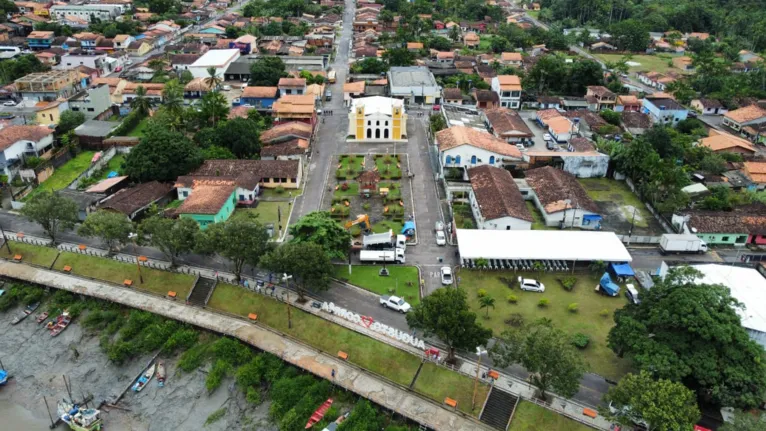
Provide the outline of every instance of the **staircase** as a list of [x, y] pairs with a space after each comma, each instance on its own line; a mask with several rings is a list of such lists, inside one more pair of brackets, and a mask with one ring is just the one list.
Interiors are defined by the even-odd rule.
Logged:
[[199, 276], [189, 296], [187, 301], [190, 305], [203, 307], [205, 306], [210, 295], [215, 286], [217, 281], [215, 279]]
[[507, 392], [497, 389], [497, 387], [492, 387], [491, 391], [480, 416], [480, 421], [496, 429], [506, 431], [514, 411], [519, 400], [518, 397]]

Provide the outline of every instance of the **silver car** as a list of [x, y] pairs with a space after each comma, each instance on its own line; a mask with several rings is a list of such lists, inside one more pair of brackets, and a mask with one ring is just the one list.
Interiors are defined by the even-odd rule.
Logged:
[[440, 269], [442, 286], [443, 285], [451, 285], [453, 281], [451, 268], [447, 266], [445, 266]]
[[446, 245], [446, 237], [443, 231], [437, 231], [436, 234], [436, 241], [437, 245], [442, 246]]
[[531, 279], [525, 279], [520, 277], [518, 278], [521, 290], [537, 292], [545, 292], [545, 286], [537, 280]]

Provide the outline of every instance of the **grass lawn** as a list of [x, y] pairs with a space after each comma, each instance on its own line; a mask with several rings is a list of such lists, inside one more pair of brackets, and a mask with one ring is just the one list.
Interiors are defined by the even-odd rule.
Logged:
[[303, 193], [303, 186], [299, 187], [301, 188], [296, 189], [290, 188], [282, 188], [281, 193], [275, 188], [262, 188], [260, 196], [266, 198], [281, 198], [288, 199], [291, 197], [295, 197]]
[[[358, 196], [359, 194], [359, 183], [351, 181], [353, 182], [345, 182], [340, 184], [334, 192], [334, 197], [337, 199], [341, 199], [345, 197]], [[346, 184], [347, 186], [346, 190], [343, 190], [343, 185]]]
[[394, 231], [395, 234], [400, 234], [402, 230], [403, 226], [403, 222], [396, 221], [390, 220], [384, 220], [379, 222], [372, 225], [372, 229], [373, 233], [381, 233], [386, 232], [390, 229]]
[[442, 403], [447, 396], [458, 401], [458, 409], [469, 414], [478, 415], [489, 392], [489, 386], [480, 382], [477, 393], [475, 410], [471, 412], [471, 403], [473, 392], [474, 380], [463, 375], [445, 370], [429, 362], [424, 364], [416, 381], [414, 389], [418, 392], [441, 403]]
[[648, 227], [648, 222], [652, 216], [641, 201], [639, 199], [636, 194], [631, 191], [625, 182], [604, 178], [579, 179], [579, 181], [586, 190], [589, 196], [595, 201], [608, 202], [612, 202], [619, 205], [625, 219], [629, 222], [633, 219], [634, 209], [636, 209], [635, 226], [644, 228]]
[[383, 188], [388, 188], [389, 190], [387, 195], [385, 199], [391, 201], [396, 201], [401, 200], [402, 196], [401, 188], [401, 184], [398, 182], [380, 182], [378, 186], [379, 190]]
[[[606, 344], [607, 335], [613, 324], [612, 313], [626, 304], [627, 300], [623, 294], [624, 286], [619, 297], [609, 297], [593, 292], [599, 280], [595, 275], [577, 275], [579, 281], [572, 292], [567, 292], [556, 279], [567, 277], [568, 273], [544, 274], [540, 277], [537, 272], [524, 274], [507, 271], [497, 272], [462, 270], [458, 275], [461, 279], [461, 286], [467, 290], [469, 304], [473, 310], [479, 314], [481, 323], [492, 329], [495, 335], [513, 327], [503, 322], [514, 312], [522, 315], [526, 324], [542, 317], [549, 318], [559, 328], [570, 334], [580, 332], [589, 335], [591, 342], [583, 352], [589, 370], [611, 379], [616, 380], [630, 370], [629, 361], [617, 357]], [[540, 293], [521, 291], [516, 284], [512, 290], [498, 278], [504, 277], [515, 281], [519, 275], [540, 280], [545, 286], [545, 293]], [[495, 299], [495, 309], [489, 309], [489, 319], [485, 319], [486, 309], [479, 310], [478, 289], [485, 289], [489, 295]], [[549, 299], [549, 305], [545, 308], [540, 308], [536, 305], [541, 298]], [[571, 313], [567, 308], [570, 303], [578, 303], [578, 313]], [[518, 299], [518, 304], [512, 304], [507, 301], [508, 294], [514, 294]], [[598, 314], [603, 310], [608, 310], [609, 314], [605, 318]]]
[[543, 217], [539, 210], [536, 207], [532, 201], [526, 201], [525, 203], [528, 209], [531, 214], [533, 219], [532, 228], [534, 230], [546, 230], [557, 229], [554, 227], [550, 227], [545, 224]]
[[54, 171], [52, 175], [24, 198], [25, 201], [30, 199], [31, 197], [44, 191], [56, 191], [65, 188], [71, 183], [91, 165], [91, 161], [95, 153], [92, 151], [84, 151]]
[[122, 165], [125, 160], [125, 156], [122, 154], [117, 154], [111, 159], [110, 159], [102, 173], [103, 174], [96, 178], [98, 182], [99, 181], [106, 179], [109, 173], [114, 171], [115, 172], [120, 173]]
[[591, 428], [576, 422], [564, 416], [530, 402], [524, 401], [520, 401], [517, 407], [510, 425], [509, 431], [588, 431], [592, 430]]
[[184, 202], [181, 200], [176, 199], [168, 203], [165, 207], [165, 209], [174, 209], [180, 207], [180, 205]]
[[194, 276], [153, 269], [141, 266], [141, 272], [144, 283], [139, 282], [136, 265], [118, 262], [111, 259], [90, 256], [67, 252], [62, 252], [56, 262], [54, 269], [61, 270], [67, 265], [72, 266], [72, 274], [81, 275], [122, 285], [125, 279], [132, 279], [134, 287], [150, 291], [162, 295], [166, 295], [168, 291], [176, 291], [178, 299], [185, 300], [191, 289], [194, 282]]
[[148, 125], [148, 123], [149, 117], [145, 117], [147, 118], [144, 118], [137, 124], [135, 128], [128, 133], [127, 132], [127, 136], [133, 137], [137, 137], [139, 138], [144, 137], [144, 132]]
[[249, 214], [257, 215], [257, 220], [265, 225], [273, 222], [275, 229], [275, 235], [279, 233], [276, 231], [278, 228], [278, 207], [281, 212], [281, 223], [284, 227], [287, 223], [291, 207], [287, 202], [278, 202], [260, 201], [256, 208], [241, 208], [235, 210], [233, 217], [243, 217]]
[[255, 312], [258, 316], [258, 321], [270, 327], [293, 336], [334, 356], [340, 350], [349, 354], [349, 361], [382, 375], [400, 384], [408, 386], [414, 377], [420, 362], [418, 358], [405, 352], [313, 315], [297, 309], [292, 310], [292, 329], [288, 329], [286, 305], [277, 301], [236, 286], [219, 283], [210, 299], [208, 306], [242, 316]]
[[4, 246], [0, 249], [0, 257], [12, 259], [15, 254], [22, 254], [22, 262], [40, 265], [46, 267], [50, 267], [58, 254], [58, 250], [54, 248], [33, 245], [20, 242], [10, 241], [8, 242], [13, 253], [8, 253], [8, 248]]
[[536, 19], [538, 19], [540, 14], [540, 11], [538, 10], [529, 10], [525, 13], [530, 16]]
[[391, 155], [387, 155], [375, 158], [375, 163], [379, 173], [383, 179], [397, 179], [401, 178], [401, 167], [396, 165], [400, 164], [400, 160], [399, 156], [395, 157]]
[[[673, 58], [670, 56], [646, 55], [633, 55], [629, 61], [641, 64], [634, 66], [629, 66], [629, 72], [648, 71], [654, 71], [662, 73], [672, 70], [681, 74], [681, 70], [674, 67], [668, 66], [668, 62]], [[606, 62], [617, 62], [625, 56], [618, 54], [592, 54], [596, 57]]]
[[339, 158], [340, 162], [336, 171], [336, 179], [354, 179], [363, 171], [364, 155], [341, 155]]
[[[408, 266], [386, 265], [390, 275], [386, 277], [379, 276], [379, 271], [383, 266], [352, 265], [352, 274], [348, 273], [348, 265], [338, 265], [336, 268], [336, 277], [345, 280], [352, 284], [380, 295], [393, 295], [403, 297], [413, 306], [419, 303], [419, 293], [418, 272], [417, 268], [413, 266]], [[396, 289], [393, 293], [388, 291]]]
[[492, 40], [495, 36], [488, 34], [482, 34], [484, 35], [480, 35], [480, 42], [478, 48], [479, 51], [485, 51], [485, 52], [490, 50]]

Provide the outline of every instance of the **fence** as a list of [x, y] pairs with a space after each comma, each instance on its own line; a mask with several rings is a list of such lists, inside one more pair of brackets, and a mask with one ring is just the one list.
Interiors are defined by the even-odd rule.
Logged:
[[659, 244], [661, 236], [637, 236], [621, 235], [617, 235], [620, 240], [624, 243], [631, 244]]

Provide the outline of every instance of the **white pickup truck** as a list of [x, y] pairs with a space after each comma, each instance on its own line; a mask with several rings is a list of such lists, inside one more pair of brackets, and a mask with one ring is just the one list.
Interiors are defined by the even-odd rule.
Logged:
[[380, 296], [380, 304], [385, 308], [389, 308], [403, 313], [407, 313], [411, 309], [411, 305], [401, 298], [396, 296]]

